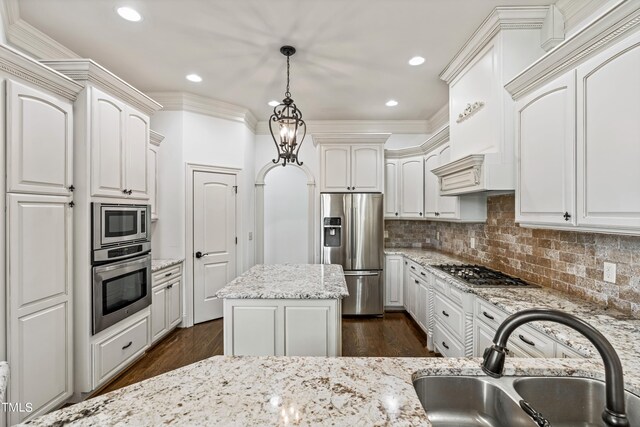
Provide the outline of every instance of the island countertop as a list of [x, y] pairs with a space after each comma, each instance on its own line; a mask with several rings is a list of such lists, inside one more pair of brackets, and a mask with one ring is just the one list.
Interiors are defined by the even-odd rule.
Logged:
[[349, 296], [342, 266], [333, 264], [329, 265], [319, 264], [285, 264], [265, 265], [261, 264], [255, 266], [229, 283], [215, 294], [218, 298], [229, 299], [340, 299]]

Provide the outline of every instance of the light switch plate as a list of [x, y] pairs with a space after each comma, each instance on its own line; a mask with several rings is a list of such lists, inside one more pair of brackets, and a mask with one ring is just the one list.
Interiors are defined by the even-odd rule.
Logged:
[[385, 230], [384, 233], [384, 238], [388, 238], [389, 236], [389, 234], [387, 230]]
[[470, 247], [473, 249], [475, 249], [476, 245], [476, 242], [474, 237], [471, 237], [470, 240]]
[[436, 233], [436, 240], [440, 240], [440, 233], [438, 230]]
[[611, 283], [616, 283], [616, 263], [604, 262], [604, 281]]

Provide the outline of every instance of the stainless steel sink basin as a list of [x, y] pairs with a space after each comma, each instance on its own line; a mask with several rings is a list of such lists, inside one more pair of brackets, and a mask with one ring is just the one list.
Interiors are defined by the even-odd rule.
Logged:
[[[513, 387], [520, 396], [545, 416], [554, 427], [576, 426], [581, 427], [604, 426], [601, 416], [605, 403], [605, 386], [603, 382], [591, 379], [566, 377], [528, 377], [514, 380]], [[625, 400], [627, 415], [631, 426], [640, 426], [640, 398], [626, 391]]]
[[[605, 388], [603, 382], [584, 378], [562, 377], [503, 377], [498, 379], [489, 377], [437, 376], [424, 376], [414, 380], [414, 387], [431, 423], [436, 427], [456, 426], [461, 427], [537, 427], [537, 425], [521, 407], [520, 402], [524, 400], [549, 421], [553, 427], [581, 427], [604, 426], [601, 415], [605, 405]], [[631, 426], [640, 426], [640, 398], [630, 393], [626, 393], [626, 409]]]
[[419, 378], [414, 381], [414, 387], [433, 427], [443, 426], [470, 427], [475, 426], [498, 427], [524, 427], [537, 426], [531, 419], [510, 396], [491, 379], [487, 377], [451, 377], [432, 376]]

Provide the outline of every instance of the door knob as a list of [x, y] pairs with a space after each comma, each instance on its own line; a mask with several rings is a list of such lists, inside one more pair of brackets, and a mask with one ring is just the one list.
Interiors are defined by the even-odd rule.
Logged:
[[202, 258], [203, 256], [202, 252], [199, 251], [195, 253], [195, 257], [198, 258]]

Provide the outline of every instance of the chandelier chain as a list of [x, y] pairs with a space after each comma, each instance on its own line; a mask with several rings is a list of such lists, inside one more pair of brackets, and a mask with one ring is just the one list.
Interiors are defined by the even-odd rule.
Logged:
[[290, 56], [287, 56], [287, 85], [285, 95], [286, 97], [290, 97], [291, 96], [290, 89]]

